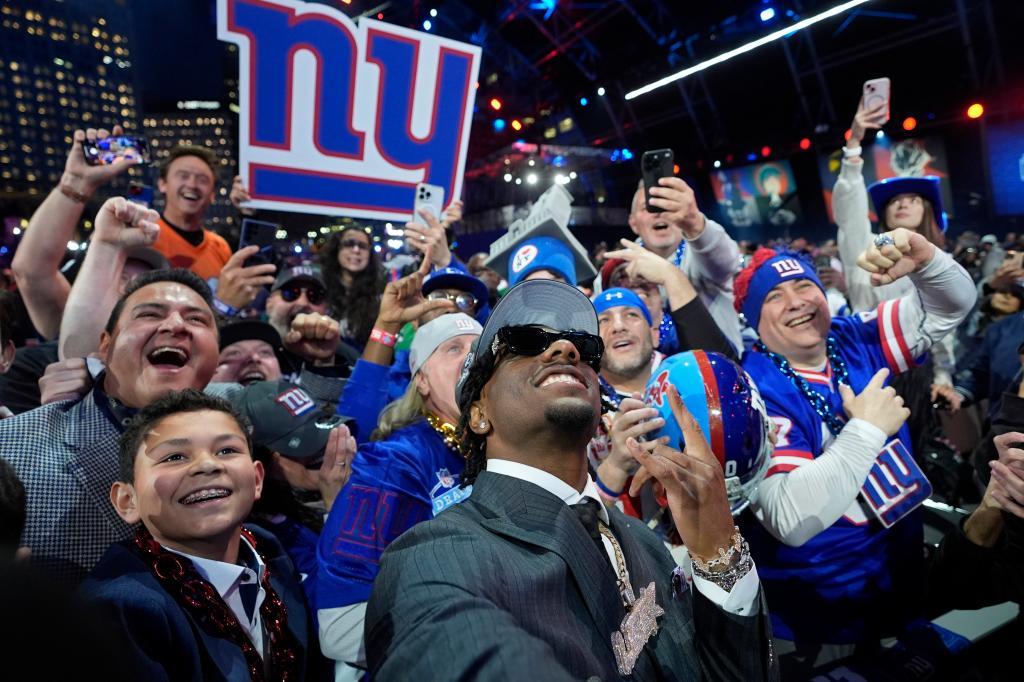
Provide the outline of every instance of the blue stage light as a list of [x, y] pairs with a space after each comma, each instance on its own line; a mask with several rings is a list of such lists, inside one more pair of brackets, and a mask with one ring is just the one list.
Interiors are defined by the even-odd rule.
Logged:
[[493, 127], [495, 131], [500, 132], [504, 130], [506, 126], [506, 123], [504, 119], [498, 118], [493, 121]]

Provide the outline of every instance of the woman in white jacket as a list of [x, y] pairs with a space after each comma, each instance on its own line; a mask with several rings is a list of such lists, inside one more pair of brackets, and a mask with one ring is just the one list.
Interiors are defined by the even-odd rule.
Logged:
[[[853, 312], [873, 311], [882, 302], [902, 297], [912, 290], [910, 283], [903, 280], [880, 286], [872, 286], [868, 273], [857, 267], [856, 258], [871, 245], [874, 237], [870, 224], [868, 202], [869, 194], [875, 206], [881, 233], [902, 227], [920, 233], [940, 249], [945, 247], [946, 216], [942, 208], [938, 179], [932, 176], [889, 178], [865, 188], [861, 142], [868, 129], [879, 129], [888, 119], [887, 104], [883, 103], [870, 109], [866, 108], [862, 97], [851, 126], [851, 134], [844, 149], [840, 173], [833, 190], [832, 205], [838, 229], [837, 240], [847, 286], [847, 298]], [[933, 346], [934, 377], [931, 387], [931, 399], [933, 403], [940, 395], [947, 400], [952, 411], [958, 410], [963, 398], [953, 390], [952, 379], [955, 369], [954, 337], [949, 335]]]

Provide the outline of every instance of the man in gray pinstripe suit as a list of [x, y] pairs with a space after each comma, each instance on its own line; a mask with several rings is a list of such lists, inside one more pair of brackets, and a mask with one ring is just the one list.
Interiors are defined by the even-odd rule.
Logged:
[[678, 531], [694, 558], [692, 589], [659, 539], [640, 522], [603, 505], [587, 470], [586, 447], [601, 414], [596, 370], [603, 350], [592, 303], [573, 287], [550, 281], [527, 281], [513, 288], [497, 305], [473, 353], [469, 354], [459, 386], [463, 445], [469, 461], [463, 478], [474, 485], [469, 499], [405, 533], [385, 551], [366, 615], [367, 661], [376, 679], [611, 680], [758, 680], [776, 678], [766, 606], [746, 544], [732, 523], [721, 468], [674, 390], [669, 393], [687, 442], [685, 455], [656, 442], [628, 444], [646, 473], [663, 483]]
[[[194, 274], [182, 269], [145, 272], [130, 283], [116, 305], [101, 336], [100, 350], [106, 369], [97, 379], [94, 388], [79, 400], [55, 402], [0, 422], [0, 457], [12, 464], [27, 490], [28, 516], [21, 543], [31, 549], [33, 561], [52, 570], [57, 577], [71, 584], [82, 579], [111, 543], [130, 538], [131, 528], [117, 516], [110, 501], [110, 487], [117, 477], [117, 443], [125, 421], [138, 409], [171, 390], [202, 389], [215, 372], [218, 356], [217, 330], [208, 286]], [[137, 230], [156, 219], [156, 213], [116, 198], [105, 202], [97, 217], [97, 229], [117, 227]]]

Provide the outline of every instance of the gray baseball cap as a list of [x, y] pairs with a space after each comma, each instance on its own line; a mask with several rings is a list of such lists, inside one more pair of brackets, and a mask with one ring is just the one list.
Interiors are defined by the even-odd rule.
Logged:
[[577, 331], [599, 336], [599, 325], [596, 311], [591, 301], [576, 287], [553, 280], [526, 280], [514, 286], [500, 299], [487, 321], [479, 338], [466, 358], [456, 389], [457, 396], [461, 396], [461, 388], [477, 355], [489, 347], [498, 331], [504, 327], [528, 325], [538, 325], [557, 331]]
[[457, 336], [470, 334], [479, 336], [483, 329], [479, 322], [464, 313], [454, 313], [441, 315], [418, 329], [410, 346], [409, 365], [413, 377], [426, 361], [441, 344], [448, 340]]

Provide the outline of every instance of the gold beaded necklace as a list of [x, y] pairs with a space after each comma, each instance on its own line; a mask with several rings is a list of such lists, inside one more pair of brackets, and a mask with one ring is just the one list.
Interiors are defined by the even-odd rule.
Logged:
[[457, 428], [453, 425], [443, 420], [432, 413], [426, 412], [424, 415], [427, 420], [429, 425], [441, 436], [447, 446], [451, 448], [456, 454], [461, 454], [457, 432]]

